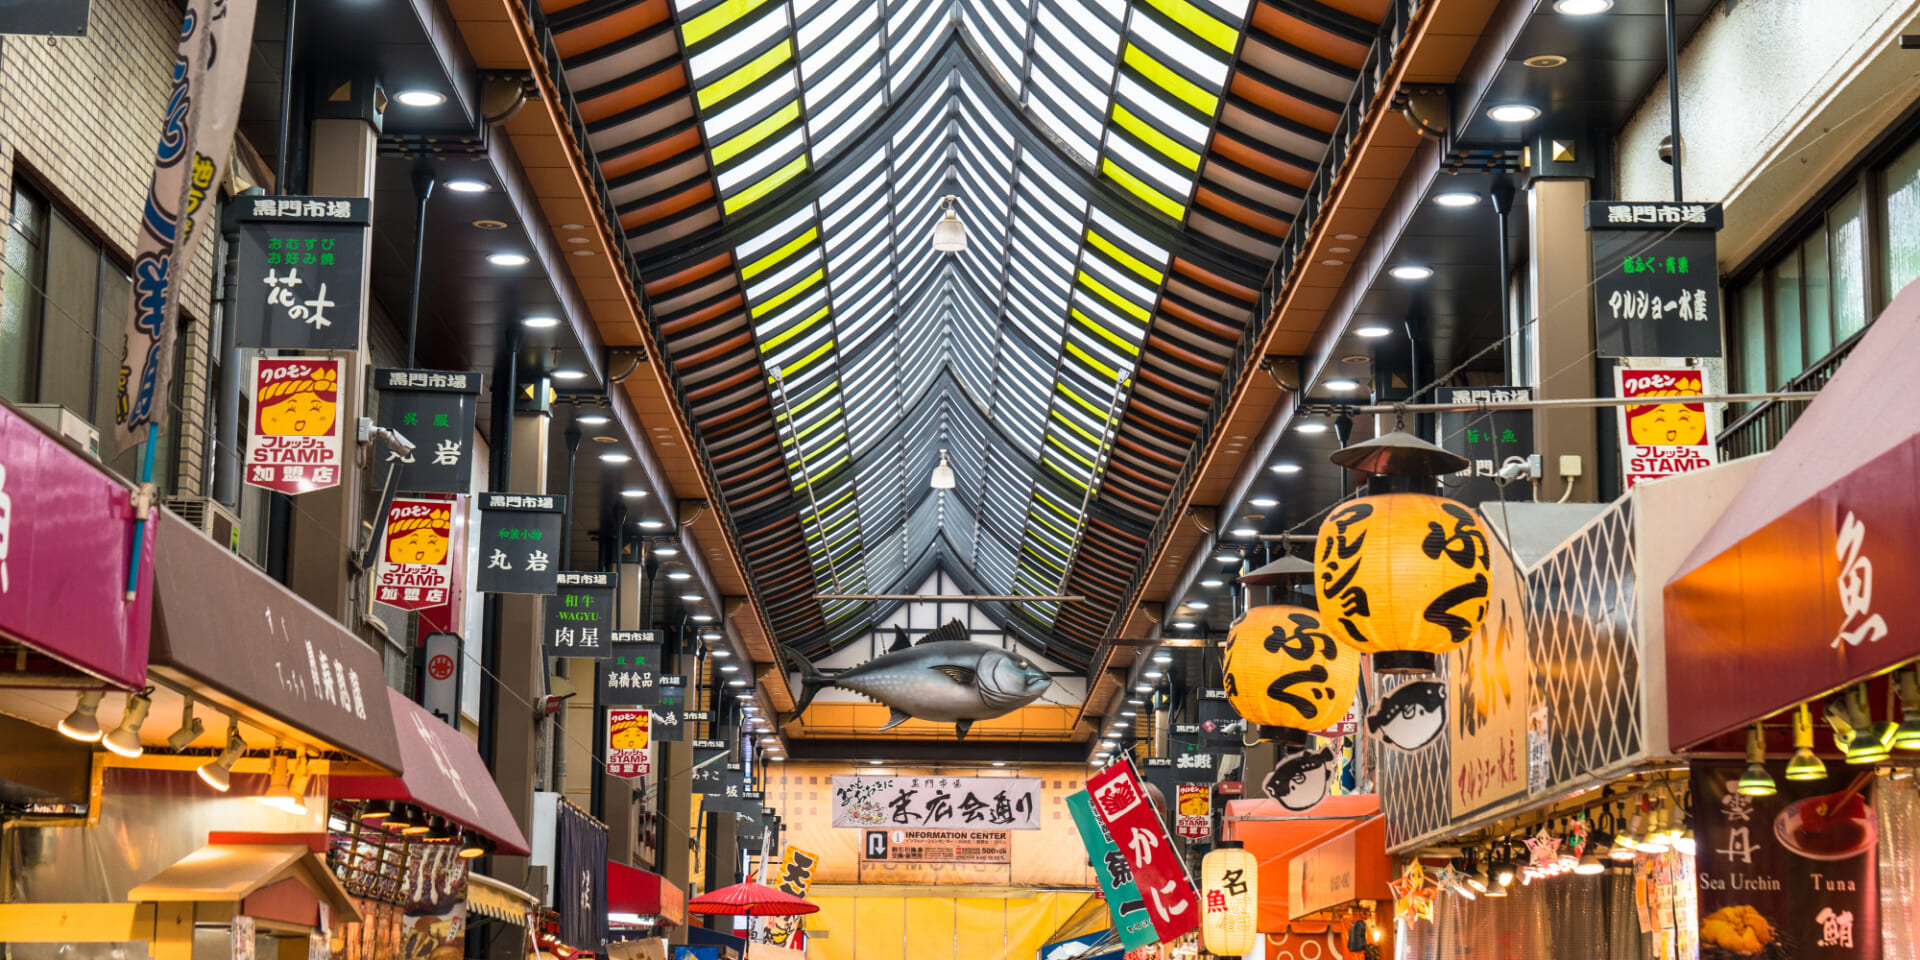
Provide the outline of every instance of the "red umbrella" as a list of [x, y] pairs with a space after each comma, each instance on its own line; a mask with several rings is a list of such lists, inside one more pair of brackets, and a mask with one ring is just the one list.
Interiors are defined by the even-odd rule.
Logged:
[[816, 913], [820, 908], [816, 905], [777, 889], [750, 881], [737, 884], [699, 896], [687, 903], [688, 913], [707, 915], [761, 916], [789, 916]]

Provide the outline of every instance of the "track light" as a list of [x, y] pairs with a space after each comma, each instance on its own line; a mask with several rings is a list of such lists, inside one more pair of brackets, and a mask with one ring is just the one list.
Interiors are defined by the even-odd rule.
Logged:
[[361, 812], [358, 819], [364, 824], [371, 826], [380, 824], [387, 820], [393, 813], [393, 804], [389, 801], [372, 801], [367, 804]]
[[102, 743], [107, 749], [120, 756], [130, 758], [138, 757], [145, 751], [138, 736], [151, 710], [152, 702], [147, 690], [127, 694], [121, 722], [113, 731], [102, 738]]
[[967, 233], [954, 208], [956, 198], [952, 196], [942, 197], [943, 215], [935, 226], [932, 241], [932, 248], [937, 252], [961, 252], [967, 248]]
[[1870, 765], [1887, 760], [1890, 756], [1892, 742], [1897, 734], [1897, 726], [1890, 722], [1873, 722], [1867, 684], [1859, 683], [1845, 693], [1844, 711], [1852, 728], [1852, 734], [1846, 746], [1846, 763], [1853, 765]]
[[1741, 795], [1756, 797], [1774, 796], [1777, 792], [1777, 785], [1765, 765], [1765, 736], [1759, 723], [1751, 725], [1748, 732], [1747, 767], [1736, 785], [1736, 792]]
[[473, 859], [483, 856], [491, 855], [495, 849], [495, 843], [489, 838], [473, 832], [467, 832], [463, 837], [457, 851], [457, 856], [462, 859]]
[[105, 695], [105, 691], [91, 690], [78, 693], [75, 709], [58, 724], [59, 731], [66, 736], [82, 742], [97, 742], [104, 736], [96, 716], [98, 708]]
[[1813, 728], [1810, 707], [1803, 703], [1796, 708], [1793, 714], [1793, 740], [1795, 751], [1788, 763], [1785, 774], [1786, 779], [1796, 781], [1822, 780], [1826, 778], [1827, 771], [1823, 761], [1813, 751]]
[[1595, 875], [1605, 871], [1605, 862], [1593, 847], [1589, 846], [1572, 870], [1575, 874], [1584, 875]]
[[1670, 837], [1670, 843], [1673, 849], [1688, 856], [1694, 856], [1697, 850], [1691, 815], [1686, 813], [1680, 819], [1678, 828]]
[[200, 778], [211, 787], [223, 793], [230, 789], [231, 770], [246, 748], [246, 744], [239, 734], [237, 717], [230, 720], [224, 748], [216, 758], [198, 768], [197, 772]]
[[194, 714], [195, 701], [192, 693], [183, 694], [182, 716], [180, 727], [167, 738], [168, 747], [177, 753], [204, 734], [205, 730], [204, 722]]
[[450, 843], [459, 838], [459, 831], [445, 818], [430, 818], [430, 825], [422, 839], [429, 843]]
[[1515, 876], [1515, 864], [1509, 855], [1503, 854], [1501, 858], [1493, 864], [1493, 874], [1494, 886], [1502, 890], [1497, 896], [1506, 896], [1505, 889], [1511, 885]]
[[937, 490], [947, 490], [954, 489], [957, 485], [957, 479], [954, 471], [948, 463], [947, 450], [943, 449], [940, 452], [940, 462], [933, 470], [930, 479], [930, 488]]
[[389, 826], [397, 826], [403, 836], [418, 837], [428, 833], [431, 828], [428, 817], [423, 811], [411, 806], [407, 806], [388, 821]]
[[1902, 707], [1902, 721], [1898, 726], [1892, 744], [1893, 748], [1904, 750], [1920, 750], [1920, 666], [1896, 675], [1893, 682]]

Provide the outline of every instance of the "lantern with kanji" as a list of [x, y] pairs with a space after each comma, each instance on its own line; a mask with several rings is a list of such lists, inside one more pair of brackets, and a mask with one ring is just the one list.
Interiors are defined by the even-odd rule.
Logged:
[[1369, 496], [1342, 503], [1331, 511], [1317, 532], [1315, 590], [1328, 631], [1342, 643], [1371, 657], [1376, 672], [1395, 674], [1432, 673], [1438, 657], [1465, 642], [1486, 616], [1491, 584], [1491, 548], [1483, 519], [1471, 506], [1431, 494], [1435, 477], [1467, 468], [1469, 461], [1410, 435], [1396, 432], [1343, 449], [1331, 457], [1337, 464], [1369, 473]]
[[1202, 886], [1201, 945], [1205, 951], [1217, 956], [1240, 956], [1252, 951], [1257, 944], [1258, 894], [1258, 859], [1242, 847], [1240, 841], [1224, 841], [1206, 854], [1201, 863]]
[[1223, 655], [1224, 687], [1231, 705], [1240, 716], [1260, 727], [1260, 737], [1290, 745], [1305, 745], [1308, 734], [1329, 728], [1346, 716], [1353, 703], [1358, 683], [1360, 656], [1337, 642], [1315, 611], [1299, 606], [1276, 605], [1251, 608], [1234, 621]]

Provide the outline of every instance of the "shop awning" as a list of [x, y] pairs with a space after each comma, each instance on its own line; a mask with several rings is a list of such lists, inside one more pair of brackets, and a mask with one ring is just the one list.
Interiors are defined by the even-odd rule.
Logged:
[[[403, 770], [379, 652], [245, 560], [165, 510], [156, 511], [155, 594], [150, 669], [155, 677], [240, 715], [245, 736], [276, 738], [358, 758], [392, 774]], [[142, 739], [159, 746], [173, 729], [168, 723], [149, 723]], [[208, 720], [200, 745], [218, 743], [226, 734], [218, 717]], [[155, 698], [154, 715], [166, 717], [179, 708]]]
[[469, 910], [489, 918], [528, 927], [531, 916], [538, 910], [538, 900], [531, 894], [518, 888], [471, 870], [468, 875], [466, 900]]
[[608, 911], [610, 918], [621, 915], [652, 916], [674, 925], [684, 925], [686, 917], [684, 892], [661, 875], [616, 862], [608, 862], [607, 870]]
[[335, 776], [328, 792], [339, 799], [393, 800], [409, 803], [452, 820], [493, 840], [500, 855], [525, 856], [529, 851], [524, 836], [475, 746], [461, 733], [397, 691], [382, 686], [398, 735], [405, 773], [398, 777]]
[[1915, 478], [1920, 475], [1920, 391], [1911, 390], [1914, 358], [1920, 357], [1920, 284], [1901, 293], [1855, 346], [1849, 357], [1665, 586], [1666, 679], [1671, 740], [1674, 748], [1687, 748], [1920, 655], [1920, 565], [1920, 505]]
[[1329, 797], [1305, 814], [1295, 814], [1271, 799], [1229, 801], [1226, 808], [1224, 839], [1241, 840], [1259, 862], [1259, 910], [1258, 929], [1262, 932], [1283, 932], [1292, 916], [1289, 886], [1289, 863], [1325, 842], [1370, 824], [1383, 825], [1377, 794]]
[[129, 890], [126, 899], [135, 902], [241, 902], [290, 880], [330, 907], [333, 923], [358, 922], [361, 917], [350, 894], [321, 859], [325, 837], [309, 843], [300, 835], [260, 836], [258, 842], [225, 840], [216, 835], [214, 840]]

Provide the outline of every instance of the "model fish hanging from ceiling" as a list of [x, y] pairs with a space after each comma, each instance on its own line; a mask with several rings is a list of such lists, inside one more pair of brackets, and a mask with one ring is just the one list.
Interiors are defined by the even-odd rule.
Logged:
[[1001, 717], [1039, 698], [1053, 682], [1031, 659], [986, 643], [966, 640], [966, 628], [954, 619], [910, 646], [903, 631], [896, 627], [894, 643], [885, 654], [856, 667], [830, 674], [818, 670], [803, 656], [789, 648], [784, 652], [798, 669], [800, 696], [793, 715], [802, 713], [822, 688], [836, 687], [858, 693], [891, 708], [891, 718], [879, 730], [887, 730], [910, 719], [955, 723], [957, 738], [964, 739], [974, 721]]

